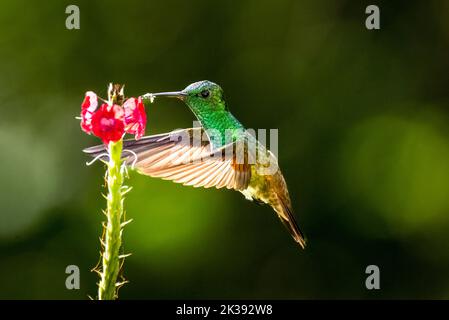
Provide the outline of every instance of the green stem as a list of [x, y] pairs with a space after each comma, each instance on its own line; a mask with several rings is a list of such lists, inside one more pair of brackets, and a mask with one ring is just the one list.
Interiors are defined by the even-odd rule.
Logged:
[[100, 274], [101, 278], [99, 283], [98, 294], [99, 300], [112, 300], [117, 298], [117, 279], [120, 269], [120, 259], [119, 254], [122, 242], [121, 236], [122, 236], [121, 224], [123, 213], [123, 202], [121, 189], [123, 182], [123, 174], [121, 166], [121, 156], [123, 144], [122, 140], [115, 142], [110, 142], [108, 147], [109, 157], [109, 161], [107, 165], [107, 184], [108, 188], [107, 203], [107, 223], [105, 233], [104, 246], [104, 250], [102, 254], [102, 270]]

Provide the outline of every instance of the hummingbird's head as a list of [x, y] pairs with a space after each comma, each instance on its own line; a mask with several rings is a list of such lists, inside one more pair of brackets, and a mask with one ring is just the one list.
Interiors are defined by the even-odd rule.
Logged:
[[219, 85], [207, 80], [202, 81], [196, 82], [189, 85], [181, 91], [175, 92], [167, 92], [152, 94], [155, 96], [164, 96], [175, 97], [185, 102], [196, 115], [218, 112], [226, 110], [226, 105], [222, 89]]
[[223, 108], [224, 110], [225, 104], [222, 88], [218, 85], [208, 80], [203, 81], [195, 82], [186, 87], [183, 91], [186, 95], [185, 100], [187, 104], [209, 105], [213, 105], [217, 108]]

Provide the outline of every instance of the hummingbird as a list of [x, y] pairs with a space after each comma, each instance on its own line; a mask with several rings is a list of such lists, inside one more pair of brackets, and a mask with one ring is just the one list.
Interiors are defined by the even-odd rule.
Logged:
[[[180, 91], [143, 94], [142, 99], [153, 99], [159, 97], [169, 97], [176, 98], [184, 102], [194, 114], [201, 126], [177, 130], [171, 132], [147, 136], [137, 140], [124, 140], [122, 157], [126, 164], [131, 166], [141, 174], [173, 181], [188, 186], [211, 188], [209, 187], [233, 189], [243, 194], [246, 199], [271, 206], [298, 245], [305, 249], [306, 240], [295, 219], [286, 182], [279, 168], [276, 156], [245, 129], [229, 110], [221, 87], [211, 81], [205, 80], [190, 84]], [[94, 157], [101, 155], [105, 150], [105, 145], [87, 148], [82, 151]]]

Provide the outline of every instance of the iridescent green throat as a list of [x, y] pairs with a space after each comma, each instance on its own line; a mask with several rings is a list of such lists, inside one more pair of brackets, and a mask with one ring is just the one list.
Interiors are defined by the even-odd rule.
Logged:
[[[203, 110], [195, 110], [191, 108], [192, 110], [203, 127], [208, 133], [213, 148], [218, 148], [225, 145], [225, 144], [235, 140], [240, 137], [244, 134], [244, 128], [242, 124], [229, 112], [225, 110], [211, 112]], [[214, 132], [218, 133], [212, 136]]]

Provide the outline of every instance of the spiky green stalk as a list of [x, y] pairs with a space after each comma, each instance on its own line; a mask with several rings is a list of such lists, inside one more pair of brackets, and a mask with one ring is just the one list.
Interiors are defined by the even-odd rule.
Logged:
[[121, 139], [116, 142], [110, 142], [108, 147], [109, 159], [107, 166], [107, 185], [108, 189], [107, 200], [107, 209], [106, 213], [107, 219], [107, 223], [105, 229], [102, 258], [102, 268], [100, 274], [101, 277], [98, 288], [98, 296], [99, 300], [112, 300], [117, 298], [117, 290], [119, 285], [117, 279], [120, 269], [120, 250], [122, 243], [122, 227], [123, 205], [123, 198], [122, 189], [124, 177], [124, 169], [122, 166], [121, 154], [122, 152], [123, 142]]

